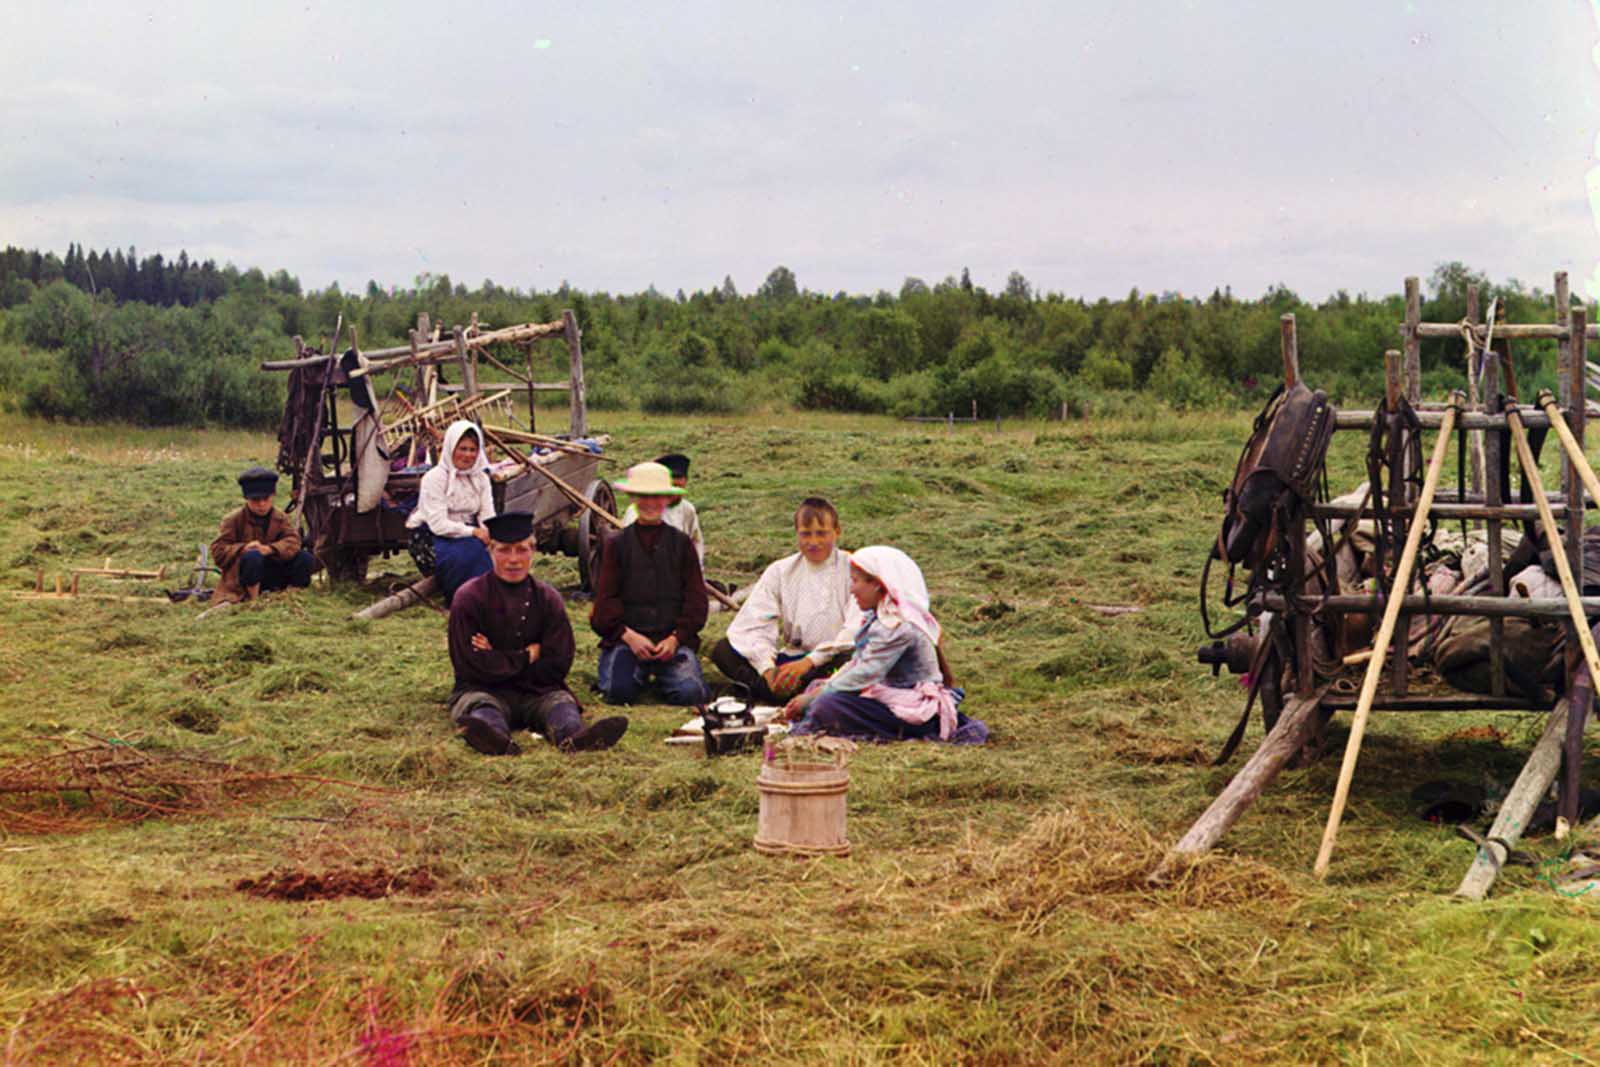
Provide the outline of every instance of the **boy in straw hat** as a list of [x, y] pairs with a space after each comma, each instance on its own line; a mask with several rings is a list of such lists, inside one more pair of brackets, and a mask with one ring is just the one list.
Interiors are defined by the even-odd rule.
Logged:
[[238, 477], [245, 504], [221, 521], [218, 535], [209, 548], [210, 556], [223, 573], [211, 601], [217, 604], [256, 598], [262, 591], [276, 591], [292, 586], [306, 588], [316, 564], [311, 554], [303, 549], [299, 531], [273, 503], [278, 477], [274, 471], [257, 466], [244, 471]]
[[574, 636], [561, 595], [550, 586], [530, 576], [534, 552], [532, 515], [525, 512], [513, 512], [487, 519], [492, 572], [470, 579], [460, 587], [450, 605], [448, 645], [455, 681], [448, 709], [469, 747], [488, 755], [513, 755], [520, 751], [510, 736], [513, 729], [525, 728], [539, 733], [565, 751], [604, 749], [616, 744], [628, 727], [627, 718], [610, 717], [585, 725], [576, 699], [565, 684], [575, 650]]
[[664, 520], [669, 503], [683, 494], [665, 465], [648, 461], [633, 466], [615, 487], [632, 497], [637, 519], [606, 541], [591, 613], [591, 626], [601, 639], [597, 679], [604, 700], [614, 704], [634, 703], [652, 679], [666, 704], [701, 705], [710, 699], [697, 656], [699, 636], [707, 618], [708, 606], [699, 558], [689, 538]]
[[[687, 535], [695, 546], [696, 552], [703, 569], [705, 557], [705, 544], [696, 508], [684, 495], [670, 501], [663, 516], [663, 521]], [[673, 485], [686, 492], [690, 460], [685, 454], [669, 453], [656, 458], [654, 462], [667, 467], [670, 472]], [[630, 504], [621, 517], [624, 527], [638, 520], [636, 505]]]

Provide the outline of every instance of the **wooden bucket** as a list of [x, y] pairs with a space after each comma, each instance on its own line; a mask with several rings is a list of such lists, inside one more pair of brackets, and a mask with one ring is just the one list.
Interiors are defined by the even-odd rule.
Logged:
[[806, 856], [829, 855], [848, 856], [851, 848], [846, 837], [846, 798], [849, 778], [847, 769], [838, 763], [785, 762], [765, 762], [757, 780], [760, 797], [759, 821], [753, 847], [766, 854]]

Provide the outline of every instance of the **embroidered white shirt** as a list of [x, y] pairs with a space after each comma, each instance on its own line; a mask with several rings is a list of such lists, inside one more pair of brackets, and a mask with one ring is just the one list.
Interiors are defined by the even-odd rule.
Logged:
[[778, 652], [807, 654], [818, 667], [837, 655], [851, 650], [863, 617], [849, 592], [849, 555], [837, 548], [826, 562], [813, 565], [799, 552], [768, 565], [728, 629], [728, 642], [753, 668], [762, 673], [774, 667]]

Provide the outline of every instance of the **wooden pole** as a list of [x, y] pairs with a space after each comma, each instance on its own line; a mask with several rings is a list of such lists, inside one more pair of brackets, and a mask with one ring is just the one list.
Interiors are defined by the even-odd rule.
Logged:
[[363, 620], [377, 620], [405, 609], [430, 597], [437, 590], [437, 579], [433, 576], [427, 576], [387, 597], [380, 600], [352, 614], [351, 618]]
[[581, 341], [581, 331], [572, 310], [564, 310], [562, 320], [570, 358], [569, 400], [570, 408], [570, 434], [574, 439], [588, 436], [585, 382]]
[[[1469, 435], [1469, 485], [1474, 493], [1483, 493], [1485, 464], [1484, 445], [1484, 434], [1482, 430], [1470, 430]], [[1466, 354], [1468, 394], [1468, 402], [1471, 409], [1478, 410], [1483, 396], [1480, 390], [1479, 363], [1474, 342], [1468, 341]], [[1476, 283], [1467, 287], [1466, 320], [1471, 327], [1476, 325], [1479, 313], [1479, 291]]]
[[1284, 383], [1286, 391], [1291, 389], [1301, 380], [1298, 359], [1298, 347], [1295, 314], [1285, 313], [1280, 316], [1280, 343], [1284, 369]]
[[1536, 807], [1546, 794], [1557, 773], [1568, 710], [1568, 701], [1563, 696], [1549, 716], [1545, 729], [1514, 784], [1504, 799], [1488, 835], [1489, 844], [1480, 848], [1454, 895], [1479, 902], [1486, 896], [1510, 851], [1526, 828]]
[[1326, 687], [1309, 697], [1291, 697], [1278, 721], [1257, 750], [1177, 844], [1173, 846], [1149, 878], [1150, 882], [1162, 882], [1212, 849], [1221, 838], [1310, 739], [1321, 723], [1320, 700]]
[[453, 332], [456, 358], [462, 367], [465, 392], [468, 397], [478, 396], [477, 373], [475, 354], [469, 352], [463, 327], [456, 325]]
[[[1512, 438], [1525, 474], [1531, 484], [1540, 513], [1540, 522], [1555, 565], [1569, 609], [1569, 616], [1577, 635], [1578, 642], [1592, 678], [1600, 678], [1600, 656], [1590, 629], [1560, 533], [1545, 497], [1538, 468], [1519, 418], [1512, 412], [1509, 421]], [[1582, 523], [1580, 518], [1569, 522]]]
[[1405, 546], [1396, 570], [1379, 632], [1373, 644], [1374, 654], [1367, 666], [1333, 802], [1313, 872], [1320, 878], [1326, 876], [1340, 822], [1346, 803], [1362, 739], [1379, 679], [1383, 671], [1383, 659], [1393, 635], [1418, 551], [1422, 534], [1427, 526], [1426, 517], [1434, 496], [1450, 441], [1456, 409], [1462, 398], [1458, 391], [1453, 397], [1453, 406], [1447, 410], [1426, 473], [1415, 517], [1409, 529]]
[[1407, 398], [1414, 405], [1420, 401], [1420, 341], [1419, 328], [1421, 317], [1420, 283], [1416, 276], [1405, 278], [1405, 299], [1406, 317], [1404, 331], [1404, 364]]

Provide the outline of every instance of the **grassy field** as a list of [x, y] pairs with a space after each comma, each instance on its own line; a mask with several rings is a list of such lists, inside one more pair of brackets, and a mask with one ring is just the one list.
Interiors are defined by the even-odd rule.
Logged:
[[[992, 726], [994, 743], [976, 750], [912, 744], [863, 750], [851, 766], [848, 860], [784, 861], [754, 852], [757, 757], [714, 760], [662, 742], [684, 713], [643, 706], [618, 750], [573, 759], [536, 745], [519, 759], [483, 759], [451, 735], [442, 708], [451, 681], [440, 614], [422, 607], [372, 625], [348, 619], [410, 569], [406, 559], [374, 563], [370, 584], [283, 596], [201, 621], [188, 604], [0, 601], [0, 1063], [431, 1063], [1597, 1063], [1600, 932], [1589, 901], [1556, 892], [1545, 869], [1510, 868], [1484, 906], [1448, 899], [1473, 854], [1469, 843], [1412, 815], [1410, 789], [1433, 777], [1511, 779], [1539, 727], [1523, 716], [1377, 716], [1369, 732], [1330, 880], [1309, 874], [1337, 771], [1336, 757], [1282, 776], [1206, 863], [1173, 887], [1148, 889], [1143, 877], [1236, 769], [1207, 766], [1241, 706], [1239, 682], [1195, 665], [1197, 574], [1248, 418], [1165, 415], [1147, 420], [931, 430], [849, 418], [598, 419], [626, 462], [672, 447], [691, 453], [711, 575], [746, 583], [792, 546], [788, 518], [798, 496], [821, 491], [840, 505], [847, 545], [901, 545], [924, 566], [972, 712]], [[235, 471], [275, 453], [269, 435], [57, 426], [0, 415], [0, 586], [11, 592], [80, 564], [184, 569], [236, 497]], [[157, 817], [144, 818], [110, 793], [17, 791], [32, 781], [81, 782], [60, 754], [75, 749], [172, 774]], [[574, 601], [579, 654], [571, 684], [591, 705], [596, 643]], [[262, 884], [387, 891], [298, 900], [260, 893]], [[537, 572], [562, 588], [577, 586], [572, 561], [545, 557]], [[1340, 454], [1334, 484], [1355, 479], [1358, 459]], [[1139, 612], [1107, 618], [1093, 604], [1138, 604]], [[1538, 840], [1527, 846], [1554, 863], [1561, 846]], [[729, 616], [713, 615], [706, 643], [722, 635]]]

